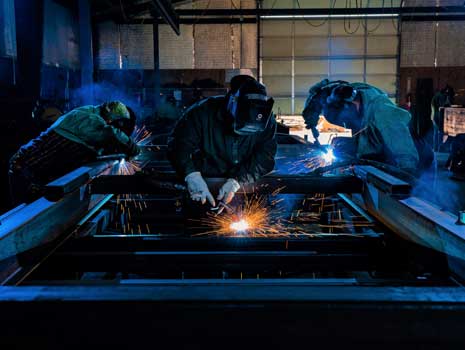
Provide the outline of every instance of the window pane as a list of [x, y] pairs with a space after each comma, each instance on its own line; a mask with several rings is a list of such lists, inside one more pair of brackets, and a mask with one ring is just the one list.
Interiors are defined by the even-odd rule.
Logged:
[[260, 23], [262, 23], [261, 34], [264, 37], [271, 36], [290, 37], [292, 34], [292, 23], [293, 22], [289, 21], [264, 20]]
[[307, 96], [310, 87], [315, 84], [328, 77], [326, 76], [328, 75], [322, 75], [320, 76], [296, 76], [295, 79], [295, 95], [298, 96]]
[[292, 40], [289, 38], [262, 38], [262, 53], [263, 57], [291, 57], [292, 53]]
[[306, 38], [295, 38], [295, 57], [310, 56], [328, 56], [328, 39], [324, 37], [310, 37]]
[[267, 87], [267, 91], [270, 95], [283, 96], [291, 96], [291, 77], [280, 77], [266, 76], [264, 77], [263, 78], [263, 82], [266, 86]]
[[264, 60], [262, 64], [262, 69], [263, 67], [262, 73], [264, 76], [267, 75], [286, 75], [290, 76], [292, 71], [291, 68], [291, 61], [289, 60], [278, 60], [268, 61]]
[[395, 75], [397, 71], [397, 60], [395, 59], [367, 59], [367, 64], [366, 62], [367, 70], [367, 74], [393, 74]]
[[364, 55], [364, 37], [359, 37], [353, 36], [351, 37], [337, 37], [331, 39], [331, 55]]
[[364, 34], [363, 19], [361, 18], [352, 18], [345, 20], [331, 20], [331, 34], [334, 36], [353, 36], [355, 35], [364, 37]]
[[396, 76], [376, 75], [367, 75], [367, 83], [375, 86], [381, 89], [387, 93], [390, 94], [395, 94], [396, 92]]
[[295, 60], [295, 75], [317, 75], [326, 74], [329, 69], [329, 64], [328, 60]]
[[310, 20], [301, 20], [295, 21], [295, 33], [296, 37], [299, 36], [327, 36], [329, 33], [329, 22], [322, 19], [314, 19]]
[[273, 111], [276, 115], [282, 115], [282, 114], [286, 115], [290, 115], [291, 113], [291, 98], [289, 97], [287, 98], [274, 98], [274, 102]]
[[[295, 98], [295, 110], [294, 114], [297, 115], [301, 115], [304, 108], [305, 103], [306, 99], [307, 98]], [[303, 123], [303, 120], [302, 121]]]
[[330, 70], [331, 74], [363, 74], [364, 70], [364, 62], [361, 58], [360, 60], [334, 60], [330, 61]]
[[346, 81], [351, 83], [358, 82], [364, 82], [363, 75], [349, 75], [343, 74], [345, 75], [331, 75], [330, 79], [333, 80], [341, 80]]
[[378, 36], [371, 36], [367, 38], [367, 55], [398, 55], [398, 36], [388, 36], [384, 37]]
[[378, 35], [382, 34], [393, 35], [397, 35], [397, 19], [392, 18], [390, 19], [368, 19], [367, 22], [367, 29], [368, 35]]

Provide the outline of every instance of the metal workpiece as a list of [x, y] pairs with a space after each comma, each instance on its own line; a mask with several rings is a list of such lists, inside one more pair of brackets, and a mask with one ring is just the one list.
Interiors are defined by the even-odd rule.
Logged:
[[[70, 327], [96, 339], [121, 329], [139, 332], [172, 342], [179, 338], [179, 326], [191, 345], [199, 330], [192, 330], [192, 324], [199, 324], [218, 335], [225, 335], [240, 324], [247, 336], [269, 334], [270, 327], [286, 339], [286, 345], [298, 338], [327, 343], [329, 338], [339, 345], [350, 341], [383, 340], [395, 345], [415, 341], [422, 342], [437, 341], [438, 337], [423, 329], [442, 326], [450, 344], [457, 344], [461, 339], [454, 330], [463, 326], [464, 300], [458, 270], [451, 270], [446, 253], [459, 257], [465, 250], [461, 225], [454, 226], [445, 213], [439, 214], [424, 202], [409, 195], [411, 185], [372, 166], [353, 166], [352, 175], [296, 175], [270, 174], [252, 186], [245, 186], [228, 205], [235, 211], [211, 212], [209, 207], [190, 201], [184, 185], [173, 172], [165, 171], [166, 165], [161, 155], [155, 162], [146, 151], [148, 165], [135, 175], [108, 175], [108, 171], [94, 168], [88, 173], [83, 169], [72, 172], [49, 187], [60, 197], [54, 203], [44, 198], [2, 216], [1, 231], [8, 222], [8, 234], [0, 237], [1, 264], [0, 286], [1, 325], [18, 325], [27, 340], [31, 329], [40, 334], [50, 327], [67, 335]], [[245, 204], [259, 199], [253, 209], [264, 215], [259, 232], [228, 230], [229, 219], [241, 214]], [[214, 195], [226, 179], [205, 179]], [[17, 330], [1, 336], [4, 342], [18, 338]], [[66, 315], [74, 315], [65, 326], [59, 321]], [[117, 344], [127, 344], [126, 336], [120, 336]], [[140, 321], [127, 323], [128, 318]]]
[[457, 217], [418, 197], [407, 195], [411, 190], [411, 185], [373, 167], [357, 166], [354, 171], [365, 181], [364, 189], [361, 195], [354, 195], [352, 199], [380, 222], [388, 227], [401, 237], [424, 246], [444, 253], [453, 257], [465, 260], [465, 226], [457, 224]]
[[[277, 174], [271, 174], [264, 177], [255, 183], [251, 184], [243, 184], [239, 192], [248, 193], [271, 193], [278, 190], [284, 194], [315, 193], [324, 193], [328, 194], [343, 193], [361, 193], [363, 182], [358, 178], [354, 176], [319, 176], [299, 175]], [[153, 194], [174, 193], [185, 190], [184, 186], [174, 174], [167, 174], [163, 176], [157, 175], [151, 175], [137, 174], [133, 176], [108, 175], [95, 178], [90, 185], [90, 192], [94, 194], [110, 193], [119, 194]], [[217, 191], [224, 183], [228, 179], [220, 178], [207, 178], [205, 179], [211, 191]]]
[[82, 167], [50, 183], [47, 189], [54, 201], [43, 197], [29, 204], [24, 204], [2, 217], [0, 227], [0, 261], [52, 241], [63, 233], [73, 229], [83, 217], [106, 197], [102, 195], [90, 195], [87, 190], [87, 182], [93, 177], [109, 169], [113, 163], [103, 162], [86, 167]]
[[354, 167], [355, 174], [367, 184], [371, 184], [379, 190], [389, 194], [399, 196], [403, 196], [407, 197], [411, 192], [412, 188], [411, 184], [407, 182], [397, 178], [373, 166], [359, 165]]

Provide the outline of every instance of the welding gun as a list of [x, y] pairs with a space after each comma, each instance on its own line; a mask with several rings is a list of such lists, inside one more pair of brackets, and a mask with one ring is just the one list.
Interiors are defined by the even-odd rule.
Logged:
[[215, 207], [213, 207], [209, 210], [216, 212], [215, 215], [218, 215], [221, 214], [225, 209], [228, 214], [235, 214], [235, 209], [230, 206], [224, 202], [225, 201], [219, 200], [217, 206]]

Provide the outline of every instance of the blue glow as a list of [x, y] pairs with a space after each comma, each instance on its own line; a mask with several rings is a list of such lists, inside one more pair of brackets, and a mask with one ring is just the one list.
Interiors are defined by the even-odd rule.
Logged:
[[336, 158], [335, 156], [332, 148], [330, 148], [325, 152], [323, 152], [322, 157], [325, 162], [331, 164]]

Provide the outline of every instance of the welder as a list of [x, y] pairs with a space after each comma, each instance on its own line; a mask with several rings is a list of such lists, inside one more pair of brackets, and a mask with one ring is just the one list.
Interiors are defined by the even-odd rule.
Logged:
[[324, 115], [329, 122], [351, 129], [354, 137], [350, 138], [338, 138], [335, 147], [343, 146], [345, 153], [359, 159], [367, 159], [385, 163], [399, 168], [411, 174], [418, 174], [419, 170], [428, 167], [432, 161], [432, 152], [417, 147], [409, 127], [411, 117], [409, 112], [395, 105], [382, 90], [365, 83], [350, 83], [343, 81], [332, 81], [325, 79], [310, 88], [303, 112], [302, 112], [307, 128], [312, 130], [314, 137], [318, 140], [318, 130], [316, 129], [320, 115]]
[[138, 154], [138, 147], [131, 138], [136, 122], [136, 115], [130, 108], [118, 101], [110, 101], [97, 106], [83, 106], [72, 110], [59, 118], [52, 126], [18, 150], [10, 160], [9, 169], [10, 188], [13, 204], [32, 201], [43, 195], [45, 186], [49, 182], [79, 167], [88, 162], [95, 160], [97, 156], [107, 154], [123, 153], [130, 157]]
[[169, 141], [169, 157], [179, 176], [186, 181], [191, 199], [205, 204], [208, 200], [211, 206], [215, 206], [215, 198], [205, 182], [204, 177], [221, 177], [227, 179], [220, 189], [216, 199], [228, 204], [243, 184], [253, 183], [274, 169], [274, 158], [277, 146], [275, 138], [276, 122], [272, 113], [273, 99], [267, 95], [266, 88], [252, 77], [243, 75], [233, 77], [230, 84], [230, 90], [226, 95], [207, 98], [189, 108], [176, 126]]

